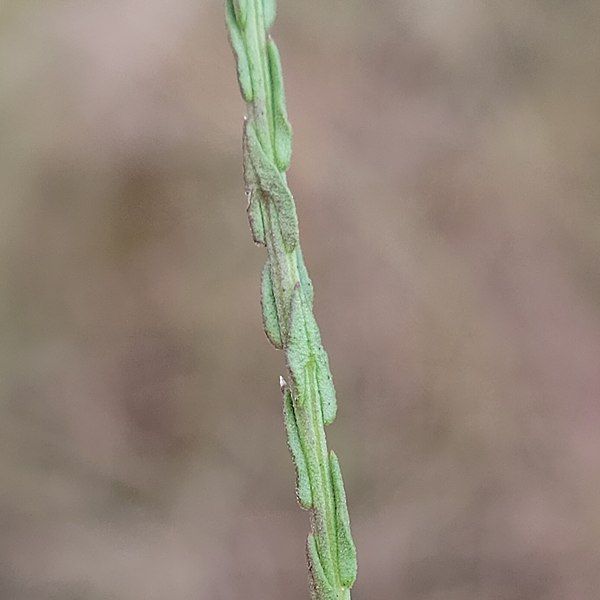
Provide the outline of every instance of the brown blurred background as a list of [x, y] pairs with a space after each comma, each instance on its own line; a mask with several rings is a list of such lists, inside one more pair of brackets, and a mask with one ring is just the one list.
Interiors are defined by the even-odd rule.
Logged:
[[[290, 181], [298, 203], [305, 255], [316, 286], [316, 308], [336, 380], [341, 411], [329, 439], [342, 459], [359, 557], [355, 600], [596, 600], [600, 593], [600, 207], [600, 77], [600, 4], [595, 0], [467, 0], [281, 1], [275, 34], [283, 57], [295, 145]], [[3, 0], [0, 10], [0, 247], [2, 343], [0, 347], [0, 600], [301, 600], [308, 597], [303, 550], [309, 519], [294, 503], [293, 472], [284, 439], [278, 385], [283, 358], [269, 346], [261, 328], [258, 292], [264, 253], [250, 243], [241, 173], [241, 127], [243, 112], [219, 2], [188, 0]]]

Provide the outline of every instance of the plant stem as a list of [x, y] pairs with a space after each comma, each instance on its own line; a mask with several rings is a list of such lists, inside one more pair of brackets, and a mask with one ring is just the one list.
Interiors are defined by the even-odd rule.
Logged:
[[288, 188], [285, 173], [290, 163], [292, 135], [286, 112], [282, 73], [278, 51], [268, 32], [275, 17], [275, 0], [226, 0], [226, 18], [231, 42], [237, 61], [238, 78], [242, 94], [247, 104], [247, 115], [244, 126], [244, 172], [248, 202], [248, 215], [255, 243], [266, 246], [267, 259], [262, 278], [262, 306], [265, 331], [270, 341], [286, 353], [289, 383], [281, 379], [284, 398], [284, 417], [290, 450], [296, 467], [296, 493], [300, 506], [311, 511], [311, 532], [306, 545], [313, 597], [317, 600], [349, 600], [351, 588], [356, 576], [356, 552], [351, 535], [345, 494], [338, 460], [334, 453], [328, 451], [324, 426], [332, 423], [336, 415], [336, 399], [328, 360], [313, 313], [313, 288], [305, 266], [299, 242], [298, 224], [294, 200]]

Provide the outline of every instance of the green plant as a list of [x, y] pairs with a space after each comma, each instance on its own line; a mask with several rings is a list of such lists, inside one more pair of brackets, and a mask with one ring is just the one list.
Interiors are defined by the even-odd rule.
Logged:
[[289, 446], [296, 469], [298, 504], [311, 511], [311, 532], [306, 543], [313, 597], [317, 600], [348, 600], [356, 575], [356, 551], [351, 535], [345, 493], [338, 460], [333, 451], [328, 452], [324, 426], [332, 423], [336, 415], [336, 398], [328, 360], [313, 313], [313, 287], [305, 266], [299, 242], [298, 221], [293, 197], [288, 187], [285, 174], [290, 163], [292, 134], [287, 116], [283, 81], [279, 53], [268, 33], [275, 19], [275, 0], [226, 0], [226, 19], [231, 43], [236, 57], [238, 79], [242, 95], [247, 104], [247, 114], [244, 125], [243, 146], [244, 175], [248, 200], [248, 215], [254, 241], [266, 247], [267, 259], [262, 275], [262, 306], [264, 329], [271, 343], [286, 354], [289, 382], [281, 379], [285, 422]]

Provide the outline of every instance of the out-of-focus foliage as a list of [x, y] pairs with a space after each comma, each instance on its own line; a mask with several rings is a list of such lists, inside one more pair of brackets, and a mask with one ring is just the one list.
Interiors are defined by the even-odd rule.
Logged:
[[[276, 32], [286, 69], [288, 107], [295, 133], [290, 183], [295, 192], [308, 265], [317, 291], [315, 306], [344, 408], [330, 434], [343, 466], [361, 568], [353, 597], [374, 600], [594, 600], [600, 587], [600, 384], [599, 169], [600, 138], [598, 2], [458, 1], [281, 2]], [[249, 244], [240, 171], [240, 102], [219, 2], [196, 0], [105, 0], [97, 2], [6, 0], [0, 9], [0, 315], [3, 337], [0, 347], [0, 597], [12, 600], [304, 599], [307, 590], [303, 564], [305, 517], [295, 506], [278, 389], [279, 356], [261, 336], [258, 280], [264, 256]]]

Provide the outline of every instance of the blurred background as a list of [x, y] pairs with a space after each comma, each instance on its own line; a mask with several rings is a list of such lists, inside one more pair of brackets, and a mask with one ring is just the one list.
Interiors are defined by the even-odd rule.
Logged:
[[[342, 461], [359, 557], [355, 600], [595, 600], [600, 588], [600, 205], [597, 191], [600, 186], [600, 4], [595, 0], [467, 0], [281, 1], [275, 35], [282, 54], [295, 140], [290, 182], [298, 203], [305, 256], [316, 287], [316, 309], [336, 381], [341, 411], [328, 436]], [[0, 483], [0, 600], [301, 600], [308, 597], [304, 550], [309, 518], [294, 502], [292, 465], [285, 445], [278, 380], [283, 357], [269, 346], [261, 327], [258, 280], [265, 253], [252, 245], [246, 219], [241, 167], [242, 104], [223, 22], [222, 3], [199, 0], [3, 0], [0, 10], [0, 275]]]

